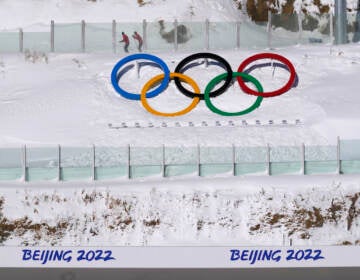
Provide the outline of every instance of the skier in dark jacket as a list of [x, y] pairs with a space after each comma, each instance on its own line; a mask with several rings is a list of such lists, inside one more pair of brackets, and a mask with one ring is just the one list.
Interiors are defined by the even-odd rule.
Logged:
[[122, 33], [122, 40], [118, 42], [124, 42], [124, 50], [127, 54], [129, 51], [128, 52], [129, 43], [129, 39], [127, 35], [123, 32]]
[[132, 36], [134, 39], [138, 41], [138, 51], [141, 52], [142, 50], [143, 40], [141, 36], [135, 31], [133, 35]]

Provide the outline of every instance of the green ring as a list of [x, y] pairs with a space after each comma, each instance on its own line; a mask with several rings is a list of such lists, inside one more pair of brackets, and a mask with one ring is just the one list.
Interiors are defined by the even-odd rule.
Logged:
[[[257, 98], [253, 105], [252, 105], [248, 108], [242, 111], [238, 112], [234, 112], [232, 113], [223, 111], [217, 108], [212, 104], [210, 99], [210, 95], [209, 95], [212, 89], [221, 81], [225, 79], [228, 75], [228, 73], [224, 73], [217, 76], [209, 82], [205, 89], [204, 96], [205, 101], [208, 108], [213, 112], [223, 116], [238, 116], [247, 114], [251, 112], [260, 106], [263, 99], [263, 97], [259, 96]], [[258, 91], [259, 92], [263, 92], [263, 88], [258, 80], [252, 76], [248, 74], [240, 72], [233, 72], [232, 74], [232, 78], [241, 77], [248, 80], [249, 81], [254, 84]]]

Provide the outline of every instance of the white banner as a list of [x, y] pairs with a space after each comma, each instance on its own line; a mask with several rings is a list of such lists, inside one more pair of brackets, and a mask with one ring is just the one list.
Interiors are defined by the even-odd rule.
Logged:
[[30, 267], [37, 268], [42, 267], [91, 268], [249, 268], [266, 267], [270, 268], [293, 267], [360, 267], [360, 246], [339, 246], [317, 247], [237, 247], [232, 247], [113, 247], [109, 248], [101, 247], [0, 247], [0, 267]]

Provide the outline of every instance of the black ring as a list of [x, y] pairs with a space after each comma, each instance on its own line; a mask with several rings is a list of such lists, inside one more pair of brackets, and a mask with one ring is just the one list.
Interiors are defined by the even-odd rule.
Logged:
[[[227, 73], [228, 74], [224, 84], [219, 88], [209, 93], [209, 97], [216, 97], [224, 93], [231, 84], [232, 80], [232, 75], [233, 71], [229, 63], [223, 58], [215, 54], [211, 53], [197, 53], [187, 57], [180, 62], [175, 68], [175, 72], [183, 74], [188, 68], [184, 69], [185, 65], [194, 60], [201, 58], [208, 58], [216, 61], [223, 65]], [[190, 98], [200, 97], [201, 100], [204, 100], [204, 94], [196, 94], [186, 89], [181, 83], [180, 78], [174, 78], [175, 84], [179, 91], [183, 93], [186, 96]]]

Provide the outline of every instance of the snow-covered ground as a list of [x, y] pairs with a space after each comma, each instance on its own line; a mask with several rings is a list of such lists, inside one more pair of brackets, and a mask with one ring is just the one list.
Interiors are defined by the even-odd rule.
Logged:
[[[33, 63], [22, 54], [0, 54], [0, 147], [17, 147], [24, 144], [41, 147], [58, 144], [70, 146], [120, 146], [125, 145], [152, 146], [163, 144], [173, 146], [204, 145], [220, 146], [234, 144], [241, 146], [270, 145], [328, 144], [336, 142], [336, 135], [345, 138], [360, 138], [358, 79], [360, 68], [360, 56], [358, 43], [344, 46], [296, 46], [263, 51], [279, 53], [294, 63], [299, 79], [299, 85], [281, 96], [264, 99], [259, 109], [245, 116], [233, 118], [219, 116], [213, 113], [202, 103], [186, 116], [172, 118], [156, 117], [145, 111], [139, 102], [126, 100], [115, 92], [110, 82], [110, 75], [113, 65], [125, 55], [101, 54], [47, 54], [48, 61], [40, 59]], [[216, 244], [282, 244], [292, 238], [295, 244], [359, 244], [358, 219], [359, 176], [305, 177], [290, 176], [286, 177], [219, 178], [215, 179], [191, 178], [174, 180], [156, 179], [128, 182], [88, 183], [46, 183], [42, 184], [0, 183], [0, 241], [7, 245], [31, 244], [44, 245], [75, 245]], [[221, 20], [232, 20], [240, 14], [232, 8], [232, 1], [154, 1], [139, 8], [136, 1], [101, 1], [95, 4], [84, 1], [15, 1], [0, 1], [1, 28], [7, 29], [58, 20], [77, 21], [86, 12], [92, 22], [118, 18], [128, 20], [135, 18], [124, 7], [137, 10], [136, 21], [149, 14], [156, 20], [165, 17], [211, 18]], [[229, 119], [244, 120], [302, 120], [300, 126], [199, 127], [128, 129], [110, 129], [108, 124], [205, 121], [212, 123]], [[255, 97], [243, 94], [236, 83], [213, 103], [224, 110], [237, 111], [244, 109], [254, 102]], [[179, 93], [172, 82], [166, 92], [149, 101], [156, 109], [173, 111], [186, 106], [190, 100]], [[262, 84], [265, 91], [273, 90], [287, 81], [289, 74], [284, 69], [268, 67], [251, 72]], [[150, 66], [143, 66], [138, 77], [136, 70], [130, 70], [120, 81], [122, 88], [138, 92], [145, 82], [160, 72]], [[218, 66], [195, 67], [187, 72], [203, 89], [214, 76], [222, 72]], [[214, 51], [228, 60], [234, 71], [243, 60], [260, 51], [240, 50]], [[178, 62], [192, 53], [186, 52], [157, 52], [173, 72]], [[10, 19], [12, 8], [19, 12]], [[33, 17], [29, 11], [36, 11], [39, 17]]]

